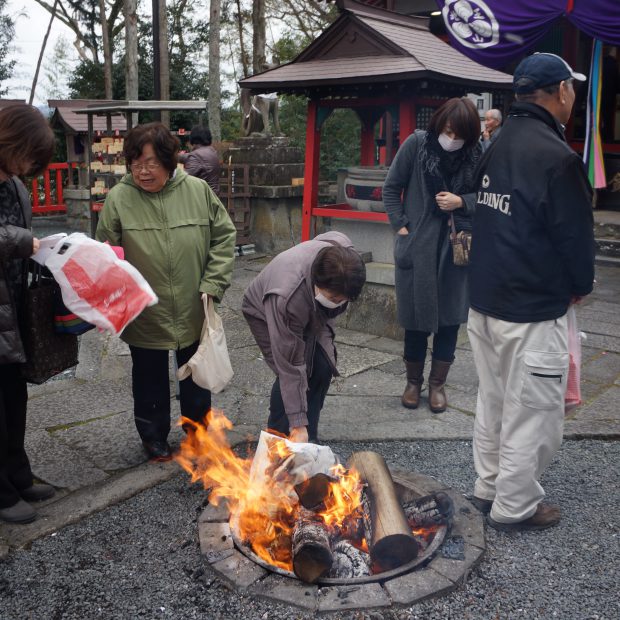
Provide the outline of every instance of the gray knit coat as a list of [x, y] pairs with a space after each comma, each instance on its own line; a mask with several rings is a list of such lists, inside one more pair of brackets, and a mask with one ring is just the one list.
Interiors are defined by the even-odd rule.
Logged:
[[[437, 332], [439, 326], [449, 326], [464, 323], [467, 319], [469, 303], [467, 268], [454, 265], [448, 236], [449, 228], [446, 218], [439, 213], [434, 195], [430, 195], [424, 177], [425, 173], [420, 158], [420, 149], [426, 135], [424, 131], [416, 130], [400, 147], [390, 167], [383, 189], [383, 199], [391, 226], [395, 232], [405, 225], [410, 232], [406, 235], [395, 235], [394, 242], [395, 277], [398, 319], [401, 326], [408, 330], [416, 330], [433, 333]], [[475, 200], [475, 188], [471, 186], [470, 193], [461, 194], [466, 214], [473, 215]], [[466, 175], [462, 166], [455, 175], [456, 180]]]

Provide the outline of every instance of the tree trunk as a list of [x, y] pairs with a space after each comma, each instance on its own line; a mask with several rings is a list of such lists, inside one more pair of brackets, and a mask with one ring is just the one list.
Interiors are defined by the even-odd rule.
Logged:
[[259, 73], [265, 70], [266, 60], [266, 31], [265, 8], [265, 0], [253, 0], [252, 22], [253, 30], [253, 57], [252, 61], [253, 69], [253, 74]]
[[37, 64], [34, 76], [31, 90], [29, 100], [29, 104], [32, 105], [33, 101], [39, 74], [48, 38], [51, 30], [52, 24], [56, 14], [56, 9], [58, 4], [58, 0], [55, 0], [47, 30], [43, 40]]
[[221, 101], [220, 66], [220, 32], [221, 10], [221, 0], [210, 0], [209, 44], [209, 83], [208, 106], [208, 114], [209, 126], [212, 134], [213, 142], [221, 142], [221, 117], [220, 113]]
[[243, 33], [243, 17], [240, 0], [236, 0], [237, 8], [237, 23], [238, 29], [240, 50], [241, 60], [243, 72], [243, 77], [245, 78], [249, 76], [249, 64], [247, 54], [245, 47]]
[[[170, 82], [169, 59], [167, 13], [166, 0], [158, 0], [159, 4], [159, 36], [160, 68], [161, 100], [167, 102], [170, 98]], [[170, 112], [166, 111], [162, 111], [161, 116], [161, 122], [168, 127], [170, 126]]]
[[125, 24], [125, 87], [127, 100], [138, 100], [139, 94], [138, 58], [137, 19], [137, 6], [138, 0], [124, 0]]
[[113, 99], [112, 80], [112, 54], [109, 35], [108, 20], [107, 22], [106, 13], [105, 0], [99, 0], [100, 17], [100, 21], [102, 29], [102, 34], [104, 62], [104, 81], [105, 99]]
[[377, 568], [379, 572], [396, 568], [413, 560], [418, 553], [418, 546], [409, 526], [403, 508], [398, 500], [390, 473], [381, 455], [373, 452], [355, 452], [349, 462], [349, 467], [356, 469], [367, 486], [363, 507], [367, 541], [373, 566]]

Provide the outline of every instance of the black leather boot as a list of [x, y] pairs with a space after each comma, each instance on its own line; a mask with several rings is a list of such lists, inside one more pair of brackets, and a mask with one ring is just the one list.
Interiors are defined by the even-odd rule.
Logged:
[[406, 368], [407, 384], [402, 397], [401, 402], [404, 407], [411, 409], [415, 409], [419, 406], [421, 387], [422, 389], [423, 380], [424, 360], [411, 362], [403, 358]]
[[452, 362], [441, 361], [433, 358], [429, 378], [429, 404], [430, 408], [433, 413], [440, 413], [445, 411], [448, 405], [444, 387], [450, 367]]

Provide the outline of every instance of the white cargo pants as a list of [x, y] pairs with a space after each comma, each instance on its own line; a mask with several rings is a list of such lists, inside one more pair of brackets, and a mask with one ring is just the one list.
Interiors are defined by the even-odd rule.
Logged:
[[468, 333], [479, 378], [479, 384], [473, 442], [474, 460], [478, 476], [473, 493], [480, 498], [494, 501], [490, 516], [496, 521], [506, 523], [521, 521], [533, 515], [545, 492], [537, 480], [561, 445], [564, 420], [564, 400], [568, 370], [568, 335], [566, 315], [555, 320], [533, 323], [513, 323], [501, 320], [470, 310], [468, 322]]

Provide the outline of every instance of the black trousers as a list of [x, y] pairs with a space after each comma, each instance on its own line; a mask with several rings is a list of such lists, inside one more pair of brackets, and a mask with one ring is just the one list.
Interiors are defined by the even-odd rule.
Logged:
[[[142, 440], [150, 442], [166, 440], [170, 431], [170, 395], [168, 351], [135, 347], [130, 345], [132, 360], [132, 391], [134, 402], [134, 415], [136, 427]], [[196, 421], [201, 421], [211, 408], [211, 392], [195, 384], [190, 376], [180, 382], [180, 407], [182, 415]], [[186, 348], [175, 351], [178, 366], [180, 367], [188, 361], [196, 351], [199, 343], [195, 343]]]
[[[458, 332], [460, 325], [452, 326], [440, 326], [433, 337], [433, 347], [432, 354], [433, 358], [441, 361], [450, 362], [454, 361], [454, 355], [458, 336]], [[414, 362], [425, 361], [426, 354], [430, 332], [424, 332], [412, 330], [405, 330], [404, 357], [407, 361]]]
[[[318, 426], [320, 414], [333, 376], [333, 370], [323, 349], [317, 345], [315, 351], [312, 367], [312, 372], [308, 380], [307, 401], [308, 433], [309, 441], [318, 441]], [[272, 387], [270, 402], [270, 413], [268, 421], [268, 428], [273, 429], [287, 435], [289, 434], [289, 424], [281, 394], [279, 378], [277, 378]]]
[[19, 364], [1, 364], [0, 369], [0, 508], [7, 508], [16, 504], [20, 499], [19, 492], [33, 485], [33, 476], [24, 446], [26, 424], [27, 396], [27, 386], [26, 381], [21, 375]]

